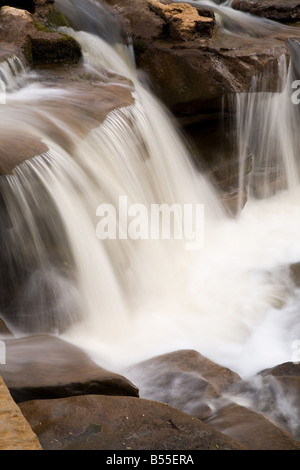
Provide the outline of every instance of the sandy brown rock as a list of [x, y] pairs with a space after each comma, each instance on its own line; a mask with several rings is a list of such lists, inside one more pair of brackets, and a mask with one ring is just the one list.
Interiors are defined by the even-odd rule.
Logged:
[[19, 408], [13, 400], [6, 386], [1, 377], [0, 378], [0, 450], [42, 450], [39, 440], [24, 417]]
[[22, 412], [39, 438], [44, 449], [55, 450], [222, 450], [226, 449], [243, 450], [245, 446], [196, 419], [168, 405], [149, 400], [129, 397], [114, 397], [89, 395], [69, 398], [65, 399], [33, 401], [20, 404]]
[[212, 15], [209, 17], [202, 16], [199, 14], [197, 9], [188, 4], [182, 3], [173, 3], [165, 5], [158, 0], [148, 0], [148, 4], [151, 10], [160, 16], [166, 24], [169, 31], [170, 37], [176, 40], [188, 41], [192, 41], [200, 37], [211, 36], [215, 26], [215, 21]]
[[0, 365], [0, 374], [3, 378], [12, 396], [16, 402], [21, 402], [26, 400], [67, 397], [76, 395], [93, 394], [138, 396], [138, 389], [129, 380], [122, 376], [99, 367], [80, 349], [58, 338], [49, 335], [38, 335], [36, 336], [6, 340], [6, 365]]

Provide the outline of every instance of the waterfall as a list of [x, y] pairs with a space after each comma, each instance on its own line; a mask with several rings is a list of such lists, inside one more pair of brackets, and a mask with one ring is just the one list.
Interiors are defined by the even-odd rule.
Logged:
[[[300, 260], [299, 224], [300, 216], [298, 205], [299, 185], [295, 163], [297, 159], [299, 140], [293, 128], [297, 111], [289, 101], [289, 88], [296, 75], [290, 69], [283, 92], [270, 94], [262, 90], [237, 96], [235, 102], [239, 153], [249, 147], [256, 157], [254, 177], [262, 170], [267, 177], [259, 200], [254, 190], [259, 187], [252, 179], [249, 184], [254, 191], [245, 208], [235, 220], [226, 216], [209, 181], [193, 167], [190, 152], [168, 113], [140, 81], [128, 47], [116, 43], [116, 38], [94, 33], [100, 27], [93, 21], [91, 32], [85, 29], [89, 18], [80, 16], [88, 4], [89, 17], [93, 8], [102, 8], [91, 2], [74, 2], [68, 0], [57, 5], [71, 12], [72, 27], [65, 30], [81, 44], [86, 72], [103, 77], [103, 70], [126, 77], [133, 94], [134, 104], [110, 112], [103, 123], [90, 129], [83, 115], [79, 120], [62, 111], [81, 96], [61, 86], [51, 86], [39, 76], [39, 71], [27, 72], [21, 86], [8, 89], [5, 106], [0, 107], [0, 137], [22, 144], [26, 138], [41, 150], [36, 156], [21, 163], [9, 174], [0, 178], [1, 241], [1, 314], [18, 335], [49, 331], [84, 347], [100, 365], [117, 369], [150, 356], [180, 348], [193, 348], [245, 375], [291, 358], [291, 343], [300, 338], [300, 321], [297, 309], [299, 294], [289, 275], [289, 265]], [[128, 237], [102, 240], [97, 237], [97, 208], [103, 204], [116, 208], [124, 196], [129, 206], [139, 205], [149, 210], [152, 204], [204, 206], [204, 245], [200, 250], [188, 251], [183, 239], [135, 239]], [[272, 172], [284, 174], [284, 186], [270, 185]], [[218, 14], [231, 12], [230, 7], [213, 5]], [[241, 15], [237, 12], [234, 22], [242, 27]], [[281, 61], [282, 73], [287, 76], [286, 64]], [[127, 227], [119, 223], [118, 228], [123, 235]], [[4, 69], [5, 79], [12, 83]], [[273, 32], [275, 25], [267, 22]], [[77, 128], [85, 130], [83, 137]]]

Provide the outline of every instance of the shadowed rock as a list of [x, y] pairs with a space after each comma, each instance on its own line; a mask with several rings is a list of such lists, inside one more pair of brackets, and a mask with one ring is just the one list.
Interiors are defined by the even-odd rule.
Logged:
[[39, 399], [67, 397], [76, 395], [95, 394], [122, 395], [138, 396], [138, 389], [126, 378], [97, 366], [82, 350], [55, 337], [43, 335], [6, 340], [6, 365], [0, 365], [0, 373], [15, 401], [20, 402], [28, 400]]

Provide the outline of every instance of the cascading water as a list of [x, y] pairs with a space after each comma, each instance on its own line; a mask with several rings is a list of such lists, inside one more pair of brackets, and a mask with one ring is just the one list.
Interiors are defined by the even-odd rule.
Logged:
[[[102, 77], [103, 69], [127, 77], [134, 86], [134, 104], [110, 113], [103, 124], [91, 130], [82, 116], [79, 125], [90, 131], [78, 135], [78, 120], [61, 112], [77, 97], [75, 92], [43, 83], [37, 71], [19, 88], [8, 91], [6, 107], [1, 107], [0, 135], [14, 139], [15, 129], [45, 146], [38, 156], [19, 165], [11, 175], [0, 177], [1, 211], [5, 222], [1, 227], [2, 250], [1, 309], [10, 326], [21, 333], [27, 332], [52, 331], [84, 347], [101, 365], [117, 370], [147, 357], [181, 348], [192, 348], [246, 376], [268, 366], [291, 359], [293, 341], [300, 338], [300, 320], [297, 308], [299, 293], [289, 276], [289, 265], [300, 260], [298, 193], [300, 189], [294, 164], [297, 159], [299, 142], [292, 128], [296, 112], [288, 98], [290, 77], [284, 92], [275, 94], [250, 93], [236, 97], [240, 151], [247, 144], [258, 158], [255, 162], [258, 172], [272, 160], [272, 170], [277, 174], [279, 166], [285, 177], [284, 190], [267, 199], [250, 199], [238, 219], [228, 219], [208, 181], [193, 168], [189, 153], [164, 109], [139, 81], [134, 68], [124, 48], [113, 46], [94, 33], [94, 23], [92, 32], [68, 30], [82, 46], [86, 71]], [[182, 240], [98, 240], [96, 234], [96, 208], [105, 202], [117, 207], [120, 196], [127, 196], [129, 204], [142, 204], [148, 208], [153, 204], [205, 204], [205, 244], [200, 251], [187, 251]], [[230, 7], [213, 5], [219, 14], [226, 11], [228, 25], [232, 16]], [[235, 11], [234, 24], [247, 24], [247, 16]], [[251, 18], [251, 26], [262, 30], [262, 21]], [[80, 17], [73, 8], [73, 23]], [[268, 21], [272, 31], [278, 26]]]

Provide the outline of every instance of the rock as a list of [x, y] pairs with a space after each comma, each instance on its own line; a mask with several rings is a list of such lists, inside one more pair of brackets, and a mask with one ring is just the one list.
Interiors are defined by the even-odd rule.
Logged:
[[[233, 216], [244, 207], [248, 196], [249, 176], [251, 175], [253, 164], [253, 156], [249, 150], [243, 158], [239, 155], [236, 133], [225, 117], [224, 120], [220, 117], [220, 119], [209, 120], [205, 122], [187, 126], [185, 130], [187, 137], [192, 143], [192, 153], [195, 165], [200, 171], [204, 173], [214, 186], [220, 200], [229, 216]], [[241, 183], [241, 174], [243, 177], [243, 186]]]
[[271, 368], [267, 369], [265, 369], [258, 374], [261, 376], [266, 376], [271, 375], [276, 377], [285, 376], [283, 377], [292, 376], [300, 377], [300, 363], [290, 362], [285, 362], [287, 363], [280, 364]]
[[[176, 14], [177, 3], [142, 0], [108, 0], [110, 4], [125, 22], [128, 35], [132, 38], [137, 66], [146, 82], [161, 101], [168, 108], [179, 123], [195, 150], [195, 156], [199, 155], [200, 165], [204, 164], [207, 173], [212, 175], [212, 182], [215, 183], [216, 172], [231, 175], [228, 180], [223, 176], [222, 187], [216, 182], [221, 201], [230, 214], [235, 214], [239, 206], [243, 207], [247, 198], [246, 188], [248, 183], [247, 176], [243, 179], [245, 187], [239, 188], [240, 181], [237, 169], [240, 165], [238, 151], [234, 148], [227, 154], [230, 159], [218, 163], [216, 168], [213, 146], [202, 158], [202, 147], [198, 146], [200, 141], [195, 135], [205, 135], [207, 122], [221, 120], [223, 112], [231, 118], [234, 113], [231, 100], [226, 98], [238, 93], [248, 92], [253, 84], [253, 77], [257, 77], [257, 90], [264, 88], [265, 92], [276, 92], [282, 89], [281, 73], [279, 64], [284, 56], [288, 65], [290, 58], [290, 50], [286, 41], [289, 36], [297, 37], [297, 30], [268, 33], [265, 37], [248, 37], [244, 35], [230, 34], [216, 26], [213, 13], [209, 11], [195, 8], [190, 6]], [[208, 19], [201, 24], [209, 24], [209, 30], [204, 35], [195, 28], [195, 18], [200, 17]], [[183, 16], [187, 14], [189, 19], [184, 27]]]
[[300, 262], [296, 263], [293, 263], [290, 267], [290, 271], [291, 277], [293, 281], [297, 287], [300, 287]]
[[206, 421], [209, 425], [244, 444], [250, 450], [300, 450], [300, 442], [295, 441], [289, 434], [278, 427], [262, 415], [242, 406], [232, 403], [222, 408], [212, 417]]
[[[99, 126], [111, 110], [131, 105], [134, 101], [131, 86], [127, 79], [118, 76], [108, 75], [107, 80], [100, 81], [99, 77], [93, 77], [82, 65], [75, 65], [67, 67], [57, 65], [47, 69], [39, 68], [37, 78], [31, 80], [31, 83], [42, 81], [43, 85], [52, 89], [64, 87], [67, 91], [65, 96], [61, 95], [59, 100], [55, 96], [52, 100], [45, 94], [35, 101], [35, 108], [26, 102], [21, 110], [19, 103], [11, 103], [8, 98], [5, 106], [0, 107], [0, 116], [6, 117], [0, 122], [0, 136], [2, 144], [0, 151], [0, 174], [10, 174], [17, 165], [24, 161], [47, 152], [48, 147], [38, 135], [40, 131], [50, 133], [58, 144], [68, 151], [72, 151], [74, 147], [74, 139], [65, 132], [69, 125], [76, 123], [77, 135], [83, 137], [93, 128]], [[7, 116], [11, 116], [14, 122], [20, 122], [18, 135], [10, 124]], [[65, 127], [57, 126], [55, 122], [58, 114]], [[29, 121], [27, 126], [23, 125], [25, 121]], [[53, 119], [49, 120], [50, 115]]]
[[222, 367], [193, 350], [180, 350], [175, 352], [156, 357], [132, 366], [126, 370], [126, 375], [133, 381], [137, 383], [142, 397], [151, 399], [169, 404], [199, 419], [203, 419], [211, 414], [211, 408], [216, 398], [220, 397], [223, 392], [234, 383], [240, 380], [239, 376], [228, 368]]
[[0, 338], [4, 338], [8, 337], [13, 336], [13, 334], [7, 326], [4, 320], [0, 317]]
[[271, 407], [267, 410], [268, 415], [275, 420], [281, 426], [291, 432], [296, 439], [300, 440], [300, 361], [300, 341], [296, 339], [295, 344], [296, 348], [295, 351], [295, 358], [298, 362], [287, 362], [268, 369], [263, 370], [258, 374], [261, 378], [272, 386], [274, 401], [276, 401], [276, 407], [275, 409]]
[[[289, 50], [284, 40], [269, 37], [257, 38], [229, 35], [214, 26], [212, 36], [196, 33], [194, 27], [186, 28], [184, 34], [184, 40], [170, 28], [170, 21], [181, 26], [183, 20], [176, 22], [177, 15], [172, 15], [169, 11], [176, 11], [177, 3], [164, 4], [156, 0], [134, 0], [130, 2], [123, 0], [109, 0], [109, 2], [122, 17], [126, 19], [128, 32], [132, 37], [136, 55], [137, 65], [147, 76], [155, 93], [182, 123], [189, 124], [201, 121], [209, 114], [221, 112], [224, 96], [249, 90], [254, 76], [259, 75], [264, 72], [267, 77], [268, 91], [278, 91], [278, 60], [283, 55], [289, 58]], [[187, 10], [192, 24], [197, 15], [200, 17], [196, 8], [190, 6]], [[200, 9], [200, 14], [206, 18], [205, 23], [212, 24], [212, 12], [208, 18], [206, 9], [203, 13]]]
[[36, 434], [45, 450], [174, 450], [221, 450], [225, 449], [244, 450], [245, 446], [219, 432], [214, 430], [206, 424], [168, 405], [149, 400], [129, 397], [112, 397], [96, 395], [89, 395], [53, 400], [37, 400], [19, 404], [22, 412]]
[[19, 408], [13, 400], [6, 386], [1, 377], [0, 378], [0, 450], [42, 450], [39, 440], [24, 417]]
[[[0, 7], [5, 6], [7, 6], [19, 9], [25, 10], [32, 13], [35, 11], [35, 7], [36, 1], [34, 0], [0, 0]], [[45, 3], [46, 0], [42, 0]], [[40, 1], [42, 1], [41, 0], [37, 0]]]
[[[23, 56], [29, 64], [50, 63], [56, 62], [71, 63], [78, 62], [81, 57], [81, 50], [79, 45], [73, 38], [46, 28], [36, 20], [32, 14], [27, 11], [7, 6], [3, 6], [0, 11], [0, 42], [11, 51], [10, 55], [15, 55], [19, 57]], [[8, 58], [2, 53], [0, 57], [0, 61]]]
[[300, 0], [286, 0], [283, 2], [280, 0], [233, 0], [231, 5], [233, 9], [239, 10], [245, 12], [272, 20], [284, 22], [288, 23], [295, 22], [300, 20]]
[[81, 349], [53, 336], [43, 335], [6, 340], [6, 365], [0, 365], [0, 374], [5, 382], [12, 396], [17, 403], [28, 400], [65, 397], [88, 394], [100, 394], [138, 396], [138, 390], [129, 380], [122, 376], [98, 367]]
[[148, 5], [150, 9], [163, 19], [170, 38], [177, 40], [188, 41], [192, 41], [200, 37], [211, 37], [215, 26], [215, 21], [212, 14], [211, 17], [202, 16], [199, 14], [197, 9], [188, 4], [182, 3], [173, 3], [165, 5], [158, 0], [148, 0]]

